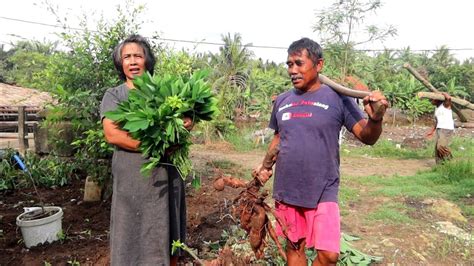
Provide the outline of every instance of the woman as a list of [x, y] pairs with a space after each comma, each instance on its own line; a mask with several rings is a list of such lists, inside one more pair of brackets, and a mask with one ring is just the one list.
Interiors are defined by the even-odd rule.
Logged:
[[[127, 100], [129, 90], [134, 88], [133, 79], [147, 71], [153, 74], [154, 66], [156, 61], [148, 41], [140, 35], [131, 35], [117, 46], [113, 53], [113, 60], [120, 77], [125, 83], [107, 90], [103, 98], [100, 109], [104, 132], [107, 142], [114, 145], [115, 149], [112, 162], [113, 190], [111, 213], [110, 243], [111, 253], [111, 265], [176, 265], [178, 256], [171, 256], [170, 248], [172, 240], [179, 240], [184, 243], [186, 223], [184, 187], [183, 181], [174, 167], [170, 166], [161, 166], [153, 170], [150, 177], [145, 177], [140, 174], [140, 168], [146, 160], [138, 150], [141, 141], [133, 139], [127, 132], [122, 130], [111, 120], [104, 117], [104, 113], [115, 109], [120, 102]], [[193, 124], [190, 118], [184, 118], [184, 126], [190, 131]]]

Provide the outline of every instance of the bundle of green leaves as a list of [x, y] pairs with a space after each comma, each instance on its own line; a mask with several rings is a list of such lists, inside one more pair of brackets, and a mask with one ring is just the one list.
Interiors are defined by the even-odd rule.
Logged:
[[[107, 112], [105, 116], [115, 122], [124, 130], [128, 131], [133, 138], [141, 142], [139, 149], [145, 157], [150, 159], [142, 166], [141, 173], [147, 177], [159, 163], [169, 163], [175, 165], [183, 178], [187, 176], [191, 170], [191, 163], [189, 159], [190, 133], [184, 126], [183, 117], [189, 117], [196, 123], [202, 120], [210, 121], [217, 112], [217, 100], [212, 94], [210, 85], [205, 80], [209, 71], [202, 70], [196, 72], [191, 76], [166, 75], [162, 76], [146, 73], [134, 79], [135, 89], [130, 90], [128, 100], [119, 104], [116, 110]], [[169, 160], [165, 162], [165, 157]]]

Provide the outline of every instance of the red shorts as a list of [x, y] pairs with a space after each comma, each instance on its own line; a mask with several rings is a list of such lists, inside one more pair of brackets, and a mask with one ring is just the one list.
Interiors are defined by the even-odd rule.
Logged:
[[[286, 233], [291, 242], [296, 242], [301, 239], [306, 239], [306, 248], [312, 248], [339, 253], [340, 251], [340, 216], [338, 204], [335, 202], [327, 202], [319, 203], [315, 209], [304, 208], [286, 204], [281, 202], [275, 202], [276, 214], [280, 220], [286, 227]], [[284, 236], [281, 226], [277, 223], [276, 229], [277, 235]]]

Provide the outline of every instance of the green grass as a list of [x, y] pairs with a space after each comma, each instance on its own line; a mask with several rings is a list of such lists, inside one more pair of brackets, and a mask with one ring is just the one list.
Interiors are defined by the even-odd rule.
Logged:
[[[469, 137], [462, 138], [456, 137], [452, 139], [450, 146], [450, 147], [452, 151], [454, 159], [455, 158], [460, 158], [473, 159], [474, 149], [474, 138], [467, 138]], [[433, 148], [434, 150], [434, 145]]]
[[348, 207], [349, 203], [354, 203], [359, 201], [360, 197], [359, 192], [357, 189], [349, 187], [350, 186], [340, 186], [339, 197], [339, 202], [340, 208], [341, 210], [349, 208]]
[[209, 169], [213, 169], [217, 168], [218, 169], [225, 175], [230, 175], [234, 177], [246, 179], [250, 178], [249, 174], [239, 165], [231, 161], [227, 160], [223, 159], [225, 160], [213, 160], [209, 162], [206, 163], [206, 168]]
[[251, 151], [257, 149], [261, 149], [266, 150], [269, 143], [262, 144], [257, 142], [251, 137], [253, 132], [259, 129], [252, 127], [244, 127], [238, 129], [235, 131], [230, 132], [225, 135], [225, 139], [232, 144], [237, 151], [244, 152]]
[[[344, 144], [341, 147], [341, 154], [344, 156], [356, 156], [367, 155], [373, 157], [382, 157], [406, 159], [413, 159], [434, 158], [434, 141], [432, 140], [427, 142], [427, 144], [424, 148], [414, 149], [401, 147], [397, 147], [397, 143], [385, 139], [381, 139], [373, 146], [366, 145], [359, 147], [350, 147]], [[454, 158], [467, 158], [468, 156], [472, 156], [474, 149], [474, 140], [471, 138], [463, 137], [465, 138], [455, 137], [450, 145]]]
[[464, 215], [468, 217], [474, 217], [474, 206], [471, 204], [461, 203], [460, 205], [459, 203], [459, 207], [463, 210]]
[[372, 188], [370, 193], [368, 194], [376, 196], [379, 195], [389, 197], [393, 197], [408, 196], [412, 197], [419, 198], [430, 196], [440, 196], [441, 194], [435, 191], [430, 187], [433, 183], [430, 176], [422, 174], [424, 175], [408, 176], [400, 176], [396, 175], [389, 177], [374, 176], [362, 177], [356, 178], [355, 180], [368, 187]]
[[371, 176], [365, 177], [346, 177], [349, 181], [356, 182], [370, 188], [369, 196], [382, 196], [394, 198], [401, 197], [411, 197], [421, 199], [431, 197], [435, 197], [444, 198], [457, 203], [461, 208], [466, 216], [474, 217], [474, 207], [464, 203], [463, 202], [473, 197], [474, 187], [473, 160], [454, 160], [438, 165], [429, 170], [421, 172], [413, 176], [399, 176], [395, 175], [390, 177]]
[[434, 180], [435, 182], [440, 184], [461, 183], [465, 183], [467, 184], [474, 181], [474, 174], [473, 170], [474, 158], [466, 160], [457, 160], [455, 159], [436, 166], [433, 168], [433, 172], [437, 174]]
[[367, 214], [366, 219], [370, 222], [377, 222], [381, 221], [387, 224], [406, 224], [414, 222], [406, 213], [409, 209], [406, 205], [396, 202], [392, 202], [390, 203], [384, 203], [371, 213]]
[[373, 146], [367, 145], [355, 148], [343, 144], [341, 148], [342, 154], [343, 155], [353, 156], [368, 155], [372, 157], [388, 157], [392, 158], [413, 159], [427, 158], [431, 156], [433, 152], [430, 148], [433, 145], [428, 145], [424, 148], [418, 149], [398, 148], [396, 143], [385, 139], [381, 139], [375, 144]]
[[237, 168], [238, 165], [235, 163], [229, 160], [213, 160], [207, 163], [207, 164], [216, 168], [217, 168], [224, 170], [228, 170]]

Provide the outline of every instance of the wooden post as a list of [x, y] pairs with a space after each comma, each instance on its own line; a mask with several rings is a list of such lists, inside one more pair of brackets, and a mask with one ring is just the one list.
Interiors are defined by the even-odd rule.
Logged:
[[[406, 63], [404, 63], [403, 67], [406, 69], [417, 79], [427, 88], [433, 92], [438, 93], [440, 93], [440, 91], [434, 87], [431, 83], [419, 74], [410, 64]], [[467, 122], [467, 119], [456, 106], [452, 105], [452, 109], [458, 116], [461, 122]]]
[[26, 119], [25, 106], [19, 106], [18, 109], [18, 131], [19, 147], [20, 153], [24, 154], [24, 152], [29, 148], [27, 136], [28, 132], [27, 133], [28, 127], [27, 129]]

